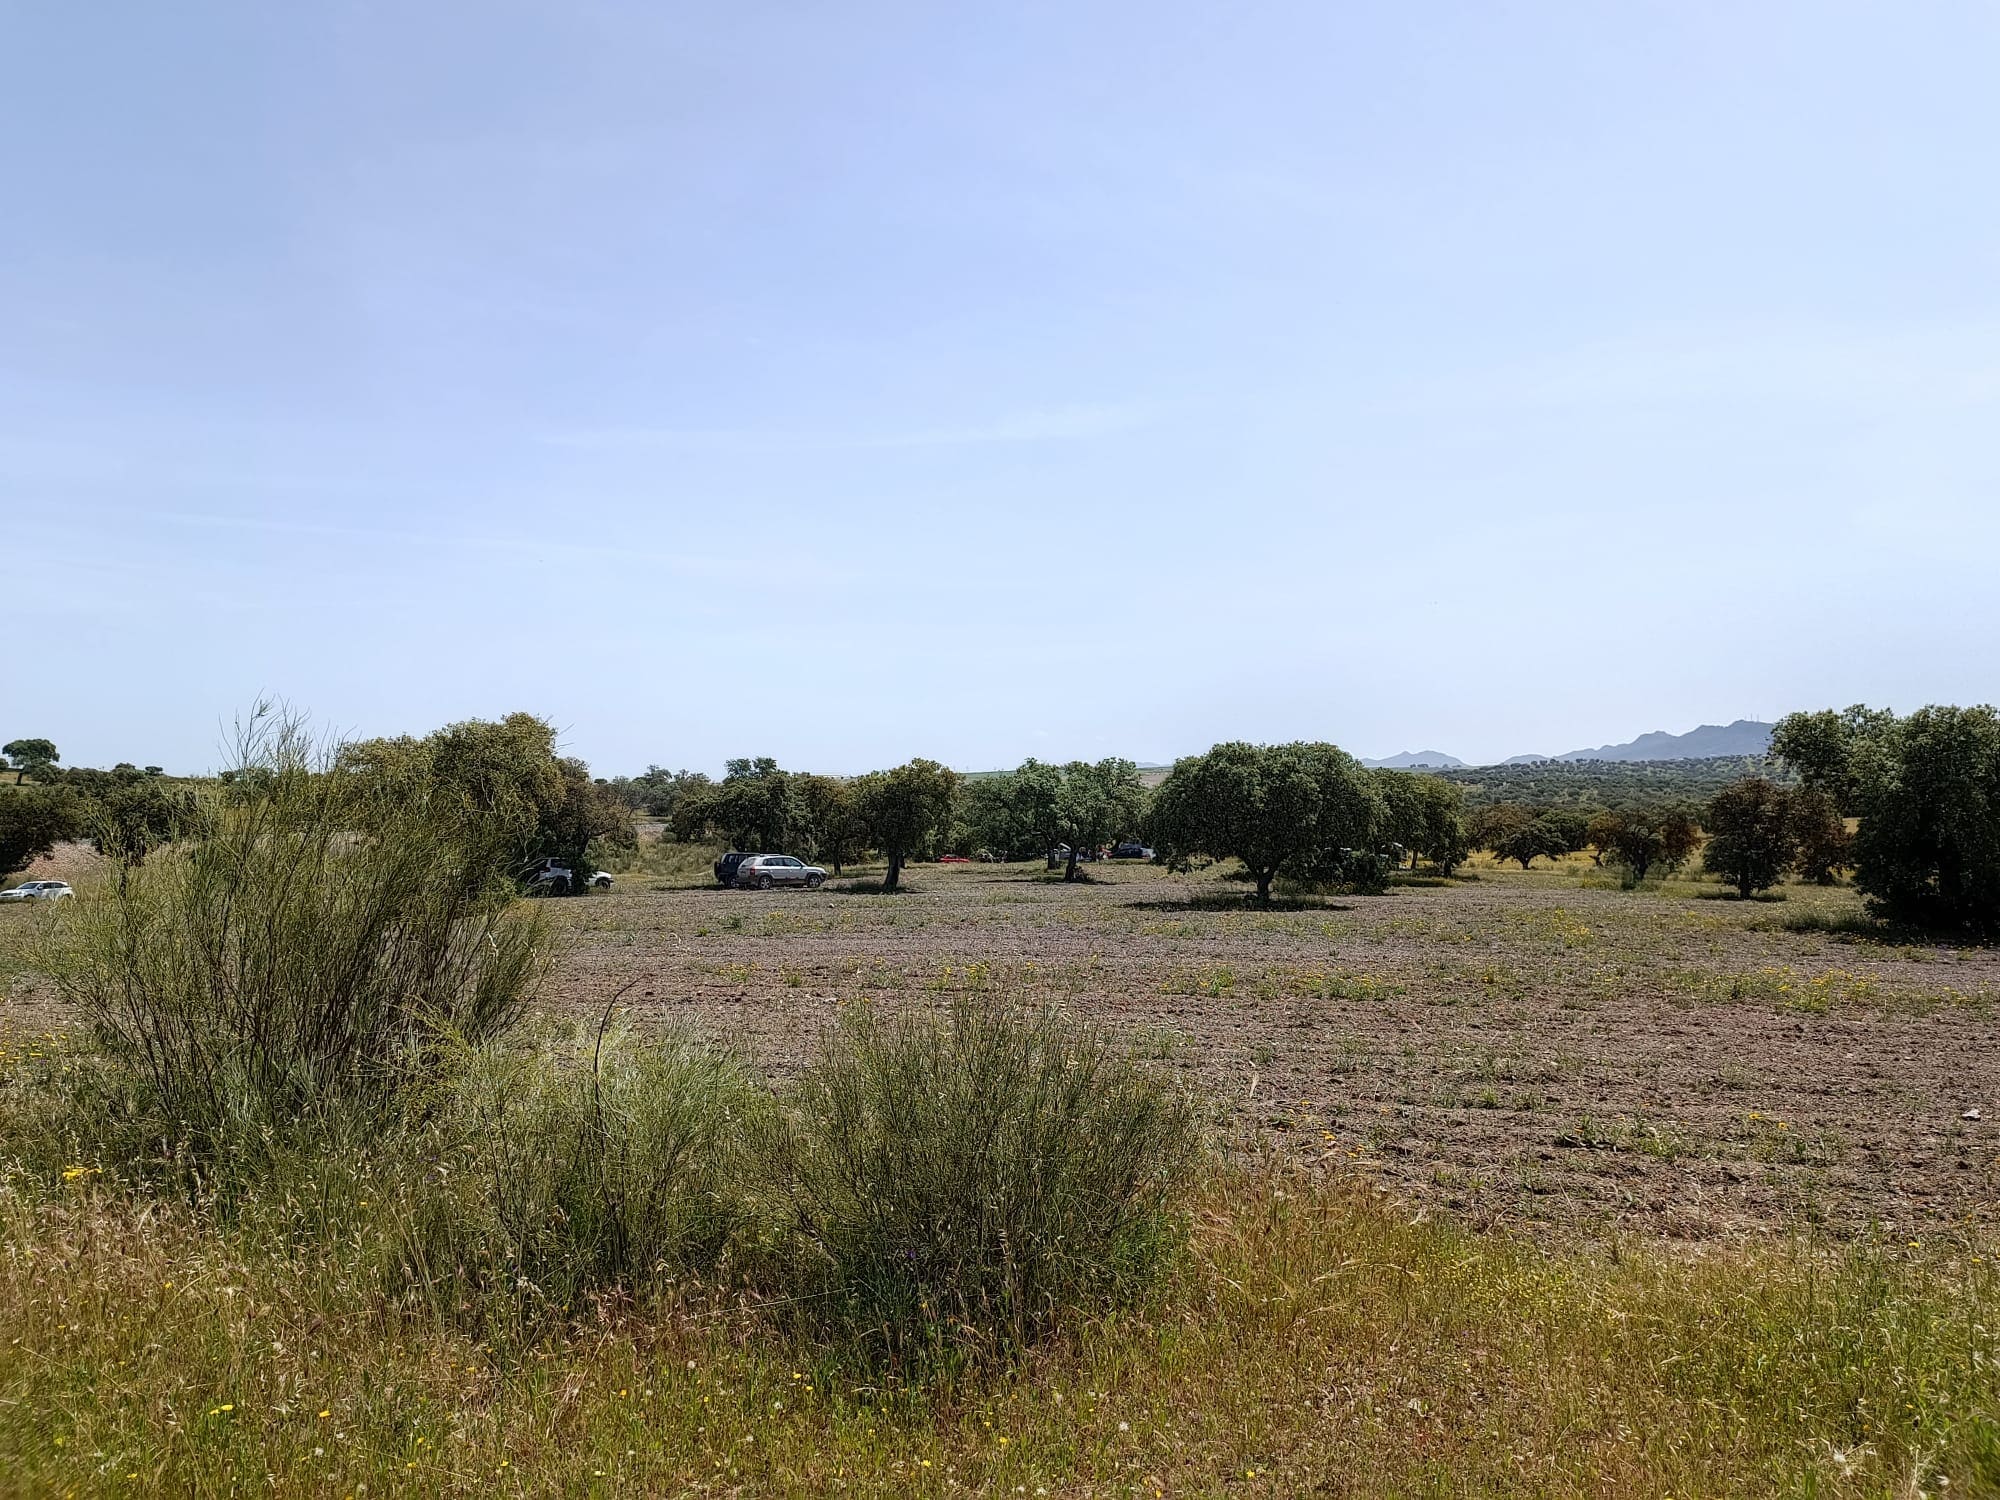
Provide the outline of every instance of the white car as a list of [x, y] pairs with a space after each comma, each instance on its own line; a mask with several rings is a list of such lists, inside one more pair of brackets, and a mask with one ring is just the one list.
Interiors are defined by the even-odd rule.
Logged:
[[[527, 893], [531, 895], [567, 894], [574, 890], [577, 882], [573, 868], [553, 858], [545, 858], [526, 872], [524, 877]], [[581, 883], [585, 888], [610, 889], [614, 879], [608, 872], [594, 870]]]
[[27, 881], [16, 887], [0, 892], [0, 902], [15, 902], [40, 900], [53, 901], [71, 898], [75, 894], [67, 882], [56, 880]]

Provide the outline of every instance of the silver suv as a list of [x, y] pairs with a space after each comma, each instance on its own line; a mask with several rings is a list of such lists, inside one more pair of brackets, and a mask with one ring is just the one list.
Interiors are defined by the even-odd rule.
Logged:
[[756, 855], [742, 859], [735, 868], [733, 882], [738, 887], [765, 889], [783, 885], [801, 886], [810, 889], [819, 888], [828, 873], [820, 867], [810, 866], [795, 858], [781, 855]]
[[0, 892], [0, 902], [39, 901], [56, 901], [72, 898], [73, 891], [67, 882], [56, 880], [40, 880], [25, 882], [11, 889]]

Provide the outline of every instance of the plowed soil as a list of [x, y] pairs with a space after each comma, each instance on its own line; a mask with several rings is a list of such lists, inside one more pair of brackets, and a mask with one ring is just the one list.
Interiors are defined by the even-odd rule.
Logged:
[[1782, 903], [1744, 903], [1612, 888], [1587, 871], [1477, 871], [1478, 879], [1262, 911], [1245, 906], [1238, 884], [1137, 866], [1098, 866], [1089, 885], [1051, 883], [1038, 866], [918, 866], [904, 895], [651, 888], [642, 876], [617, 891], [550, 906], [574, 937], [551, 994], [558, 1005], [596, 1012], [621, 988], [642, 1026], [685, 1025], [744, 1050], [777, 1076], [797, 1068], [846, 1005], [942, 1005], [964, 992], [1067, 1007], [1152, 1066], [1177, 1071], [1213, 1105], [1219, 1137], [1234, 1151], [1280, 1153], [1316, 1168], [1364, 1171], [1418, 1206], [1466, 1218], [1592, 1236], [1618, 1231], [1691, 1239], [1810, 1226], [1824, 1234], [1938, 1235], [1992, 1222], [2000, 1189], [2000, 954], [1990, 949], [1898, 944], [1784, 929], [1785, 914], [1856, 911], [1851, 892], [1793, 888]]

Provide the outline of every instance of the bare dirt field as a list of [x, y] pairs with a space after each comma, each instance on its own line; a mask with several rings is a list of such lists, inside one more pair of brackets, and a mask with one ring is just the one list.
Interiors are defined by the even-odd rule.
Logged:
[[1893, 945], [1783, 930], [1779, 918], [1814, 907], [1852, 913], [1853, 893], [1793, 887], [1782, 904], [1698, 899], [1693, 887], [1621, 892], [1581, 868], [1523, 873], [1482, 866], [1471, 880], [1259, 912], [1243, 905], [1240, 885], [1141, 866], [1095, 866], [1090, 885], [1053, 884], [1038, 866], [920, 866], [902, 896], [677, 889], [639, 875], [614, 892], [550, 906], [574, 937], [552, 992], [561, 1006], [599, 1010], [622, 985], [641, 1025], [682, 1024], [745, 1050], [776, 1075], [794, 1068], [844, 1005], [941, 1004], [960, 991], [1069, 1006], [1143, 1059], [1180, 1071], [1216, 1105], [1220, 1135], [1240, 1152], [1280, 1152], [1308, 1164], [1363, 1171], [1416, 1203], [1470, 1219], [1593, 1237], [1619, 1230], [1686, 1239], [1788, 1228], [1935, 1236], [1992, 1224], [2000, 1191], [2000, 954], [1990, 949]]

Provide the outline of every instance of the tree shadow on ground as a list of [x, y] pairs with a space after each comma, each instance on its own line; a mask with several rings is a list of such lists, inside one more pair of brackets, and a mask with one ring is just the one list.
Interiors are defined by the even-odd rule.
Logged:
[[1354, 910], [1353, 906], [1322, 897], [1293, 897], [1275, 896], [1266, 902], [1259, 902], [1253, 893], [1223, 894], [1165, 899], [1140, 899], [1124, 903], [1128, 908], [1155, 911], [1176, 911], [1337, 912]]
[[1896, 948], [1923, 947], [1978, 951], [2000, 946], [2000, 939], [1968, 931], [1932, 929], [1863, 912], [1830, 913], [1810, 907], [1803, 910], [1786, 912], [1752, 922], [1752, 928], [1822, 936], [1839, 943]]
[[826, 882], [818, 888], [822, 893], [849, 896], [894, 896], [922, 894], [922, 888], [905, 882], [893, 890], [886, 890], [880, 879], [858, 879]]

